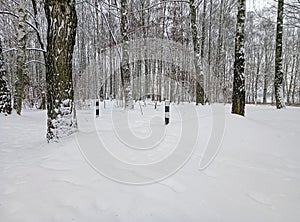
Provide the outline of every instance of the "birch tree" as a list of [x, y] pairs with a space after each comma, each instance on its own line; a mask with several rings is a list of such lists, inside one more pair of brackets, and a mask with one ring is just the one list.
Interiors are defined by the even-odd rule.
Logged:
[[133, 107], [132, 95], [131, 82], [130, 68], [129, 59], [129, 48], [128, 27], [128, 17], [127, 19], [128, 13], [128, 5], [127, 0], [121, 0], [121, 7], [120, 11], [121, 15], [121, 28], [120, 26], [121, 33], [122, 51], [121, 68], [120, 66], [121, 72], [121, 77], [123, 92], [124, 92], [125, 108], [129, 108], [132, 109]]
[[17, 79], [18, 77], [16, 88], [16, 110], [17, 114], [21, 115], [24, 85], [24, 81], [26, 54], [26, 31], [25, 27], [26, 15], [25, 1], [21, 0], [19, 4], [19, 8], [18, 15], [19, 16], [17, 34], [17, 42], [18, 46], [17, 51]]
[[204, 104], [204, 91], [203, 86], [204, 80], [203, 71], [201, 67], [200, 60], [200, 44], [199, 39], [200, 41], [199, 32], [198, 34], [196, 19], [197, 21], [197, 9], [195, 5], [195, 1], [194, 0], [190, 0], [190, 12], [191, 26], [193, 43], [194, 55], [194, 60], [196, 76], [196, 104], [197, 106], [200, 102], [203, 106]]

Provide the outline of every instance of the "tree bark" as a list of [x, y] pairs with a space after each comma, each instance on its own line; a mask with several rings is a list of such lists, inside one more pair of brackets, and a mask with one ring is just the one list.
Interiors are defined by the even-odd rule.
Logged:
[[283, 86], [283, 77], [282, 56], [282, 42], [283, 22], [283, 8], [284, 0], [278, 0], [278, 8], [277, 21], [276, 40], [276, 44], [275, 65], [275, 77], [274, 81], [275, 95], [276, 105], [277, 109], [281, 109], [281, 108], [285, 107], [284, 101]]
[[199, 40], [200, 38], [198, 33], [196, 21], [197, 15], [197, 9], [195, 5], [195, 1], [194, 0], [190, 0], [189, 4], [190, 6], [190, 14], [191, 26], [193, 43], [194, 53], [194, 61], [196, 76], [196, 104], [197, 106], [200, 102], [203, 106], [204, 104], [204, 90], [203, 85], [204, 81], [203, 70], [201, 69], [200, 58], [200, 45]]
[[21, 115], [24, 86], [24, 74], [25, 70], [26, 52], [26, 39], [25, 20], [26, 22], [25, 1], [21, 0], [19, 4], [19, 11], [18, 13], [19, 15], [17, 39], [18, 43], [17, 56], [17, 78], [18, 78], [16, 86], [16, 110], [17, 114]]
[[7, 87], [6, 74], [6, 70], [4, 66], [4, 59], [2, 51], [2, 43], [0, 38], [0, 113], [9, 114], [11, 114], [12, 109], [11, 106], [11, 96], [10, 92]]
[[72, 75], [72, 60], [75, 41], [77, 23], [77, 19], [75, 7], [75, 0], [46, 0], [44, 6], [48, 24], [47, 39], [46, 68], [47, 96], [47, 138], [48, 142], [55, 141], [64, 136], [69, 135], [76, 129], [76, 119], [74, 118], [75, 110], [73, 110], [74, 98]]
[[122, 53], [121, 68], [120, 66], [121, 72], [121, 79], [123, 91], [124, 91], [125, 109], [127, 108], [132, 109], [133, 107], [132, 91], [131, 86], [130, 63], [129, 65], [129, 48], [128, 27], [128, 18], [127, 20], [128, 12], [128, 5], [127, 0], [121, 0], [121, 11], [120, 9], [121, 17], [121, 27], [120, 27], [122, 42]]
[[235, 47], [235, 51], [234, 74], [233, 91], [232, 100], [232, 113], [244, 116], [245, 114], [245, 76], [244, 72], [245, 68], [244, 47], [244, 34], [245, 18], [246, 0], [238, 0], [238, 7], [237, 24], [236, 28]]

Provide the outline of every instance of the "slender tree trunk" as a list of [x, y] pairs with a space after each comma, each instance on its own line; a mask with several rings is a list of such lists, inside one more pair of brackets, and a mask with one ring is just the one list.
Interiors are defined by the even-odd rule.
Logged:
[[232, 100], [233, 101], [232, 108], [232, 113], [244, 116], [245, 112], [245, 76], [244, 72], [245, 68], [244, 47], [244, 36], [245, 16], [246, 4], [246, 0], [238, 0], [238, 7], [237, 24], [236, 28], [235, 47], [235, 51], [234, 74], [233, 91]]
[[24, 84], [25, 60], [26, 62], [26, 33], [25, 26], [26, 16], [25, 1], [21, 0], [19, 4], [19, 15], [17, 39], [18, 43], [17, 60], [17, 75], [18, 81], [17, 79], [16, 94], [16, 110], [17, 114], [21, 115]]
[[[34, 16], [34, 17], [35, 26], [38, 30], [40, 26], [38, 22], [38, 12], [36, 0], [31, 0], [32, 6], [33, 6]], [[41, 48], [42, 49], [44, 50], [45, 48], [44, 49], [44, 44], [42, 40], [41, 34], [38, 32], [36, 32], [37, 38], [38, 41]], [[42, 58], [45, 59], [45, 51], [42, 52], [44, 57]]]
[[287, 92], [287, 103], [290, 104], [290, 98], [292, 90], [292, 87], [294, 76], [295, 63], [296, 57], [297, 56], [293, 55], [292, 63], [292, 67], [290, 80]]
[[267, 43], [267, 39], [265, 36], [264, 43], [264, 47], [265, 59], [264, 76], [263, 94], [263, 103], [266, 104], [267, 102], [267, 95], [268, 83], [268, 79], [269, 65], [267, 53], [268, 53], [267, 47], [268, 47]]
[[[112, 35], [109, 35], [109, 83], [109, 92], [110, 98], [114, 98], [113, 93], [113, 71], [112, 56], [112, 52], [113, 40]], [[112, 26], [112, 22], [111, 5], [114, 3], [110, 0], [109, 3], [110, 3], [109, 10], [109, 23], [110, 27]]]
[[201, 62], [203, 65], [204, 59], [204, 49], [206, 37], [206, 4], [207, 6], [206, 0], [204, 0], [203, 5], [203, 12], [202, 16], [203, 18], [202, 23], [202, 27], [201, 42]]
[[215, 58], [214, 77], [214, 86], [215, 100], [216, 102], [220, 102], [221, 85], [222, 85], [221, 80], [221, 62], [223, 58], [222, 54], [223, 54], [222, 48], [223, 48], [223, 34], [224, 14], [224, 8], [225, 0], [221, 0], [220, 5], [220, 10], [218, 22], [219, 24], [218, 30], [217, 47], [216, 51], [217, 51]]
[[[203, 16], [202, 25], [201, 44], [201, 53], [200, 57], [202, 66], [202, 70], [203, 70], [202, 72], [204, 72], [204, 54], [205, 49], [206, 33], [206, 14], [207, 0], [204, 0], [203, 5], [203, 11], [202, 18]], [[204, 93], [204, 74], [203, 77], [203, 81], [202, 85], [203, 89], [203, 93]], [[202, 104], [205, 104], [205, 99], [203, 94], [203, 102]]]
[[[298, 53], [296, 56], [296, 63], [295, 74], [293, 86], [292, 95], [292, 103], [295, 104], [295, 100], [296, 92], [297, 84], [299, 88], [299, 85], [298, 85], [300, 82], [298, 79], [299, 79], [300, 65], [300, 56]], [[300, 47], [300, 41], [298, 41], [296, 51], [297, 49], [299, 53]], [[300, 99], [299, 97], [298, 99]], [[300, 90], [299, 91], [300, 93]]]
[[128, 18], [127, 20], [128, 12], [128, 5], [127, 0], [121, 0], [121, 11], [120, 9], [121, 17], [121, 29], [120, 27], [122, 42], [122, 50], [121, 71], [121, 80], [124, 93], [125, 107], [126, 108], [132, 109], [133, 107], [132, 95], [131, 82], [130, 70], [129, 57], [129, 51], [128, 24]]
[[196, 24], [197, 16], [197, 9], [194, 3], [195, 2], [194, 0], [190, 0], [190, 12], [191, 26], [193, 42], [194, 54], [194, 60], [196, 76], [196, 104], [197, 106], [200, 102], [203, 106], [204, 104], [204, 92], [203, 85], [204, 81], [203, 70], [201, 69], [200, 52], [200, 45], [199, 40], [200, 38], [197, 29], [197, 22]]
[[255, 85], [254, 100], [255, 104], [257, 104], [258, 93], [258, 89], [259, 77], [260, 71], [261, 55], [259, 51], [258, 50], [257, 57], [257, 66], [255, 80]]
[[46, 0], [44, 6], [48, 24], [47, 37], [46, 70], [47, 94], [47, 138], [48, 142], [56, 141], [63, 136], [70, 135], [76, 127], [76, 119], [74, 119], [75, 110], [73, 110], [74, 98], [72, 76], [72, 60], [75, 41], [77, 22], [77, 18], [75, 8], [75, 0]]
[[211, 56], [212, 36], [212, 16], [213, 2], [214, 1], [210, 0], [210, 15], [209, 24], [209, 28], [208, 33], [209, 31], [208, 48], [208, 68], [207, 87], [207, 92], [209, 104], [211, 102], [212, 98], [212, 89], [211, 74]]
[[284, 0], [278, 0], [278, 9], [277, 20], [276, 41], [276, 45], [275, 66], [275, 80], [274, 78], [275, 96], [277, 110], [282, 108], [285, 107], [284, 101], [283, 86], [283, 77], [282, 56], [282, 42], [283, 22], [283, 10]]

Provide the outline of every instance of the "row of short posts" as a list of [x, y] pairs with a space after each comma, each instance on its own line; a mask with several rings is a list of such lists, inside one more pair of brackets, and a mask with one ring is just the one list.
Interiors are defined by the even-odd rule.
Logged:
[[[165, 125], [168, 125], [170, 121], [170, 102], [171, 101], [167, 100], [165, 102]], [[98, 118], [100, 113], [99, 106], [100, 108], [99, 104], [99, 100], [96, 100], [96, 118]]]

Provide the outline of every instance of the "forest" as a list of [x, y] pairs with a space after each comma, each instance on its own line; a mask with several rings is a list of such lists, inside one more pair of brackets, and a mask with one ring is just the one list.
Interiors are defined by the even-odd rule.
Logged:
[[299, 147], [300, 117], [300, 0], [0, 0], [0, 220], [7, 222], [113, 221], [197, 222], [201, 221], [298, 222], [300, 217], [300, 152]]
[[300, 103], [299, 62], [300, 41], [299, 18], [300, 7], [298, 0], [271, 1], [267, 4], [248, 0], [250, 4], [256, 6], [247, 11], [246, 1], [226, 0], [194, 0], [158, 1], [150, 0], [136, 1], [118, 0], [97, 1], [64, 1], [13, 0], [0, 2], [1, 32], [1, 107], [5, 102], [3, 96], [14, 104], [5, 106], [15, 108], [17, 113], [21, 114], [22, 107], [45, 109], [48, 103], [48, 127], [56, 129], [51, 121], [59, 116], [56, 110], [64, 116], [71, 115], [76, 103], [89, 99], [98, 98], [124, 100], [126, 106], [132, 106], [130, 101], [144, 100], [148, 98], [159, 101], [168, 99], [173, 102], [196, 102], [196, 104], [227, 103], [233, 102], [233, 113], [244, 115], [244, 103], [261, 104], [275, 104], [280, 109], [284, 104], [295, 105]]

